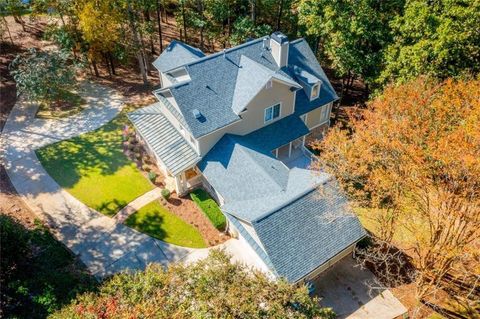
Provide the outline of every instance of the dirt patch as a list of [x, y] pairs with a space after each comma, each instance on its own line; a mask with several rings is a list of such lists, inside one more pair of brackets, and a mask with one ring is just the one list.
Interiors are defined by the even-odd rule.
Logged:
[[10, 216], [21, 223], [25, 228], [30, 229], [34, 229], [34, 223], [37, 218], [35, 215], [27, 206], [16, 192], [8, 177], [4, 167], [0, 164], [0, 213]]
[[162, 204], [173, 213], [198, 229], [209, 246], [214, 246], [222, 243], [231, 238], [227, 235], [217, 230], [208, 219], [205, 215], [191, 199], [188, 195], [184, 197], [179, 197], [177, 194], [173, 193], [168, 201], [162, 201]]

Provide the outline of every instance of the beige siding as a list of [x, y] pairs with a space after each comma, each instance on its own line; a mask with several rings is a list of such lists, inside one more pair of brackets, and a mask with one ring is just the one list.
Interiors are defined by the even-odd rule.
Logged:
[[307, 127], [310, 129], [320, 124], [321, 108], [319, 107], [307, 113]]
[[294, 93], [290, 91], [290, 86], [284, 84], [273, 80], [272, 87], [269, 89], [264, 89], [248, 104], [245, 112], [240, 114], [242, 120], [207, 135], [199, 138], [199, 148], [201, 156], [205, 155], [218, 141], [224, 134], [229, 133], [233, 134], [244, 135], [256, 130], [264, 126], [274, 123], [274, 120], [264, 124], [264, 114], [265, 108], [281, 102], [281, 116], [275, 120], [278, 120], [293, 113]]
[[307, 113], [307, 128], [312, 129], [318, 126], [318, 125], [326, 123], [330, 117], [330, 115], [332, 103], [331, 103], [324, 105], [313, 110]]

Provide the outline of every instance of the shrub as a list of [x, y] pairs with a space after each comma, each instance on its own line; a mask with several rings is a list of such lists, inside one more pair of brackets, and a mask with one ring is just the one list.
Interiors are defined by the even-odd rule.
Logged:
[[168, 200], [169, 199], [171, 194], [169, 190], [165, 188], [166, 189], [162, 189], [161, 192], [162, 197], [166, 200]]
[[157, 174], [151, 171], [151, 172], [148, 173], [148, 177], [149, 179], [152, 183], [155, 182], [157, 175]]
[[204, 189], [198, 189], [189, 194], [191, 198], [194, 201], [217, 229], [223, 231], [226, 225], [226, 219], [224, 215], [217, 204], [209, 195]]
[[143, 164], [142, 166], [142, 170], [146, 171], [147, 172], [151, 171], [151, 169], [149, 165]]
[[30, 100], [51, 102], [60, 100], [63, 93], [72, 89], [75, 84], [75, 68], [77, 67], [70, 62], [70, 54], [66, 52], [46, 51], [41, 51], [31, 48], [27, 52], [17, 55], [10, 65], [10, 70], [15, 80], [18, 92], [26, 95]]
[[142, 156], [143, 155], [139, 152], [136, 152], [135, 154], [135, 158], [138, 160], [140, 160]]
[[49, 233], [48, 229], [39, 222], [35, 220], [35, 227], [31, 229], [26, 228], [16, 220], [6, 215], [0, 215], [0, 288], [0, 317], [11, 318], [46, 318], [49, 314], [58, 309], [63, 305], [68, 304], [80, 292], [94, 289], [96, 285], [95, 279], [89, 276], [83, 268], [77, 264], [76, 259], [68, 250]]
[[261, 318], [310, 318], [325, 319], [335, 318], [333, 311], [328, 308], [321, 308], [317, 299], [310, 298], [304, 285], [291, 285], [282, 279], [275, 281], [268, 278], [264, 273], [252, 270], [243, 264], [230, 262], [231, 256], [220, 250], [212, 250], [208, 257], [189, 265], [181, 263], [171, 265], [167, 268], [157, 264], [150, 264], [146, 270], [132, 274], [124, 273], [115, 275], [103, 283], [98, 292], [80, 295], [68, 306], [54, 314], [51, 318], [132, 318], [148, 317], [165, 318], [220, 318], [229, 317], [258, 319]]

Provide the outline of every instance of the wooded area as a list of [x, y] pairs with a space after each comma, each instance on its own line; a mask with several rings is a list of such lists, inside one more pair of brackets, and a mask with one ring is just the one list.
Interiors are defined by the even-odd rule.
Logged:
[[[145, 0], [138, 1], [120, 0], [36, 0], [26, 4], [19, 0], [6, 0], [0, 7], [2, 15], [13, 15], [18, 22], [24, 24], [22, 15], [28, 12], [33, 16], [46, 14], [59, 20], [50, 24], [47, 34], [63, 51], [70, 52], [75, 59], [89, 66], [92, 73], [99, 77], [99, 64], [103, 66], [111, 76], [116, 74], [116, 65], [131, 65], [135, 60], [137, 69], [144, 83], [148, 82], [147, 73], [151, 71], [151, 63], [167, 43], [162, 34], [162, 26], [174, 23], [179, 33], [179, 40], [198, 47], [206, 52], [212, 52], [241, 43], [249, 39], [267, 35], [274, 30], [280, 30], [291, 38], [306, 37], [324, 66], [331, 67], [342, 80], [342, 93], [348, 94], [355, 79], [359, 79], [365, 83], [365, 96], [374, 91], [378, 92], [385, 84], [395, 81], [405, 82], [421, 74], [443, 79], [454, 76], [477, 73], [480, 68], [479, 31], [480, 1], [437, 1], [433, 3], [420, 0], [413, 1], [393, 0], [384, 1], [306, 0]], [[1, 36], [4, 41], [10, 40], [8, 25], [3, 17]]]

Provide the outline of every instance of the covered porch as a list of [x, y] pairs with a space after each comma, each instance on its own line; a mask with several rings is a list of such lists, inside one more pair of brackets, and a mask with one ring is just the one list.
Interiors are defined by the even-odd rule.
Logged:
[[305, 146], [305, 136], [303, 136], [294, 140], [287, 144], [277, 148], [272, 151], [273, 155], [283, 163], [290, 169], [295, 167], [305, 169], [309, 168], [313, 159], [313, 155]]
[[157, 165], [165, 177], [165, 185], [168, 190], [175, 191], [179, 195], [185, 194], [190, 189], [197, 185], [201, 182], [201, 176], [196, 168], [196, 164], [201, 159], [196, 152], [163, 114], [159, 102], [135, 111], [128, 114], [128, 117], [135, 127], [139, 139], [143, 141], [148, 154], [155, 159]]

